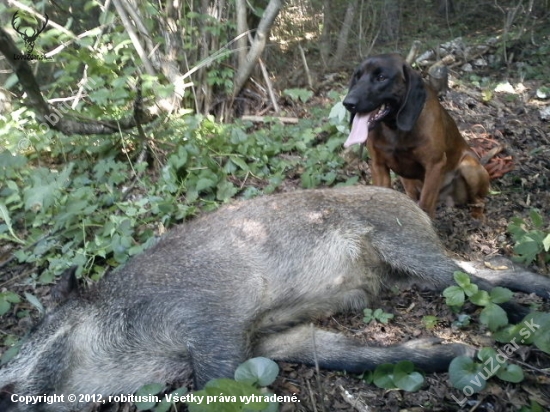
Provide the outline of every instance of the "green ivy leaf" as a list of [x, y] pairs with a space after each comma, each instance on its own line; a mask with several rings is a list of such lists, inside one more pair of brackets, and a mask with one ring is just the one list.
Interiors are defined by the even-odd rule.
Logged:
[[506, 312], [499, 306], [491, 302], [481, 311], [479, 319], [481, 323], [487, 325], [491, 331], [495, 331], [501, 327], [508, 324], [508, 318]]
[[[141, 396], [155, 395], [160, 393], [165, 390], [165, 385], [157, 383], [150, 383], [152, 384], [147, 384], [143, 386], [136, 391], [136, 395]], [[156, 402], [134, 402], [138, 410], [148, 410], [152, 408], [156, 405]]]
[[242, 170], [245, 171], [249, 171], [250, 169], [246, 162], [240, 157], [238, 156], [230, 156], [230, 160], [235, 164]]
[[506, 343], [511, 342], [515, 337], [516, 341], [519, 337], [519, 332], [522, 327], [521, 325], [508, 325], [503, 328], [493, 333], [492, 336], [497, 342]]
[[470, 296], [470, 301], [475, 304], [479, 306], [486, 306], [490, 304], [491, 300], [488, 292], [483, 290], [479, 290], [475, 295]]
[[546, 330], [540, 332], [535, 335], [534, 343], [536, 347], [548, 354], [550, 354], [550, 330]]
[[522, 219], [515, 217], [514, 217], [510, 219], [510, 222], [507, 229], [509, 233], [510, 233], [515, 241], [516, 241], [525, 233], [526, 233], [525, 229], [523, 227], [525, 223]]
[[369, 323], [374, 319], [373, 312], [373, 310], [369, 308], [365, 308], [363, 311], [364, 317], [363, 316], [363, 321], [368, 324]]
[[477, 285], [475, 284], [468, 284], [470, 285], [465, 285], [463, 288], [464, 292], [466, 295], [466, 296], [470, 297], [478, 293], [479, 289]]
[[459, 327], [465, 327], [469, 325], [470, 324], [471, 316], [466, 314], [459, 314], [456, 321], [452, 323], [455, 324]]
[[537, 255], [542, 249], [542, 244], [539, 244], [533, 237], [527, 234], [522, 237], [518, 241], [514, 247], [514, 251], [520, 256], [521, 260], [528, 264], [534, 261]]
[[[476, 357], [481, 360], [482, 364], [485, 368], [483, 368], [483, 376], [488, 379], [496, 374], [493, 372], [497, 367], [492, 365], [501, 365], [497, 357], [497, 352], [492, 348], [483, 347], [478, 353]], [[501, 369], [499, 367], [497, 371]]]
[[195, 190], [199, 193], [212, 188], [217, 184], [214, 180], [207, 178], [199, 178], [195, 186]]
[[438, 322], [438, 318], [435, 316], [429, 315], [422, 317], [422, 322], [425, 326], [428, 329], [432, 329], [436, 326]]
[[483, 362], [487, 361], [488, 358], [494, 357], [497, 353], [495, 349], [487, 347], [483, 347], [483, 348], [479, 350], [477, 354], [477, 358]]
[[310, 90], [304, 89], [300, 89], [294, 88], [296, 89], [285, 89], [283, 92], [284, 95], [288, 96], [293, 100], [298, 101], [296, 100], [300, 100], [304, 103], [308, 103], [306, 102], [312, 97], [314, 93]]
[[331, 109], [328, 118], [331, 119], [335, 120], [335, 123], [340, 123], [344, 122], [347, 116], [348, 112], [344, 105], [343, 105], [342, 101], [338, 101]]
[[15, 357], [19, 352], [21, 348], [22, 343], [22, 339], [14, 345], [8, 349], [3, 353], [1, 358], [0, 361], [0, 366], [4, 365]]
[[253, 395], [260, 396], [262, 395], [258, 389], [247, 383], [225, 378], [211, 380], [205, 385], [204, 389], [196, 392], [195, 395], [200, 396], [207, 396], [216, 397], [222, 395], [228, 397], [235, 396], [235, 401], [227, 402], [215, 402], [208, 404], [204, 402], [200, 404], [187, 402], [189, 412], [238, 412], [243, 411], [244, 406], [248, 410], [263, 410], [267, 407], [267, 403], [262, 400], [261, 402], [251, 402], [245, 405], [240, 397]]
[[11, 306], [11, 304], [5, 300], [4, 299], [0, 299], [0, 316], [1, 316], [5, 314], [10, 310]]
[[527, 334], [529, 332], [534, 332], [530, 335], [534, 336], [532, 339], [533, 342], [538, 348], [546, 353], [550, 354], [550, 313], [535, 312], [531, 314], [532, 316], [532, 322], [528, 325], [524, 322], [525, 328], [529, 330], [524, 330], [524, 334]]
[[414, 364], [409, 361], [401, 361], [396, 364], [394, 368], [393, 377], [394, 382], [397, 387], [406, 391], [413, 392], [418, 390], [423, 385], [424, 381], [424, 377], [418, 372], [414, 370]]
[[456, 282], [460, 287], [464, 287], [471, 284], [470, 276], [467, 273], [459, 271], [456, 271], [453, 275], [454, 279]]
[[490, 298], [492, 302], [498, 304], [506, 302], [512, 299], [513, 295], [512, 291], [506, 288], [500, 287], [497, 286], [492, 289], [490, 293]]
[[533, 210], [530, 211], [530, 217], [533, 224], [534, 229], [538, 229], [542, 228], [543, 224], [543, 220], [541, 215], [538, 211], [533, 209]]
[[18, 294], [8, 291], [4, 292], [0, 292], [0, 316], [4, 315], [5, 314], [10, 310], [12, 302], [13, 303], [20, 303], [21, 300]]
[[443, 291], [443, 295], [446, 299], [446, 304], [449, 306], [455, 306], [459, 307], [463, 306], [465, 299], [465, 295], [463, 289], [459, 286], [450, 286]]
[[238, 190], [231, 182], [224, 180], [218, 184], [216, 196], [217, 200], [221, 201], [225, 201], [233, 197], [238, 191]]
[[449, 368], [449, 379], [454, 387], [460, 390], [464, 390], [464, 388], [469, 387], [475, 393], [480, 391], [485, 388], [486, 382], [481, 373], [483, 366], [476, 363], [469, 357], [465, 356], [459, 356], [451, 361]]
[[394, 318], [394, 315], [390, 313], [387, 313], [383, 312], [376, 318], [383, 324], [388, 324], [390, 320]]
[[383, 364], [378, 366], [375, 370], [373, 374], [373, 383], [378, 387], [385, 389], [391, 389], [396, 388], [393, 378], [394, 365], [390, 364]]
[[550, 330], [550, 313], [534, 312], [530, 312], [523, 320], [520, 324], [516, 325], [514, 329], [515, 333], [515, 338], [522, 344], [534, 344], [537, 337], [546, 330]]
[[518, 383], [524, 380], [524, 376], [523, 371], [518, 365], [512, 364], [507, 364], [501, 366], [496, 375], [500, 379], [505, 381], [514, 383]]
[[40, 314], [44, 314], [45, 310], [42, 304], [37, 297], [30, 293], [26, 292], [24, 292], [25, 297], [29, 303], [35, 307], [40, 313]]
[[[171, 408], [174, 403], [173, 401], [169, 402], [165, 396], [154, 409], [155, 412], [168, 412]], [[181, 387], [169, 393], [173, 395], [181, 397], [187, 393], [187, 388], [185, 387]]]
[[14, 303], [20, 303], [21, 301], [21, 299], [19, 295], [13, 292], [8, 291], [0, 294], [3, 298], [9, 302]]
[[244, 382], [250, 384], [257, 384], [260, 386], [267, 386], [274, 382], [279, 373], [279, 368], [276, 362], [264, 357], [257, 357], [248, 360], [237, 367], [235, 374], [235, 381]]

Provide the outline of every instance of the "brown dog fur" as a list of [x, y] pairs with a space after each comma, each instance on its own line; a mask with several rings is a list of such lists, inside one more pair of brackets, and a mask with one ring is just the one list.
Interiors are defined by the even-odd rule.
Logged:
[[369, 125], [353, 129], [344, 146], [366, 142], [370, 154], [373, 185], [391, 187], [390, 170], [399, 175], [406, 192], [426, 212], [433, 218], [438, 200], [446, 201], [448, 205], [470, 204], [473, 217], [479, 218], [483, 217], [484, 199], [489, 189], [489, 175], [460, 133], [454, 121], [446, 110], [442, 107], [434, 90], [422, 80], [420, 74], [415, 71], [398, 54], [385, 54], [371, 57], [362, 62], [353, 74], [348, 93], [342, 104], [352, 113], [352, 122], [367, 121]]

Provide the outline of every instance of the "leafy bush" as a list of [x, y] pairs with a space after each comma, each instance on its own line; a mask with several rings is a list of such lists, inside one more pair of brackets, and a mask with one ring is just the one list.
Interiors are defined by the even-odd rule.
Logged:
[[515, 243], [514, 247], [514, 251], [517, 255], [516, 260], [525, 263], [527, 266], [536, 260], [538, 265], [545, 270], [545, 265], [550, 262], [550, 229], [545, 229], [544, 222], [540, 213], [536, 210], [532, 210], [529, 215], [529, 219], [523, 219], [516, 217], [512, 218], [508, 226], [508, 231], [512, 236]]
[[495, 287], [489, 292], [479, 289], [477, 285], [471, 283], [469, 275], [462, 272], [455, 272], [454, 278], [458, 285], [447, 287], [442, 294], [446, 297], [446, 304], [455, 308], [460, 308], [466, 301], [466, 297], [472, 303], [483, 308], [480, 314], [480, 323], [484, 324], [493, 332], [508, 324], [508, 318], [506, 313], [498, 304], [506, 302], [512, 298], [512, 292], [508, 289], [500, 287]]
[[550, 313], [536, 312], [530, 312], [522, 322], [516, 325], [508, 325], [493, 334], [493, 337], [499, 342], [507, 343], [508, 342], [518, 342], [525, 345], [532, 344], [545, 353], [550, 354]]
[[400, 389], [411, 392], [414, 392], [421, 388], [424, 383], [424, 377], [420, 372], [416, 371], [412, 362], [408, 361], [402, 361], [395, 364], [384, 364], [378, 365], [374, 371], [364, 374], [363, 379], [369, 384], [374, 383], [377, 387], [385, 389]]
[[212, 399], [211, 403], [202, 402], [198, 403], [188, 403], [189, 412], [225, 412], [252, 411], [250, 410], [273, 412], [278, 410], [278, 403], [274, 402], [269, 402], [265, 400], [271, 395], [264, 387], [273, 383], [279, 372], [279, 368], [277, 364], [271, 360], [263, 357], [258, 357], [249, 360], [240, 365], [235, 371], [234, 380], [228, 379], [215, 379], [208, 382], [203, 390], [195, 392], [195, 396], [203, 396], [205, 400]]
[[254, 411], [277, 412], [279, 403], [266, 400], [273, 397], [272, 393], [268, 392], [264, 387], [273, 383], [279, 373], [279, 366], [269, 358], [257, 357], [248, 360], [237, 367], [233, 379], [213, 379], [206, 384], [204, 389], [188, 394], [186, 388], [180, 388], [162, 396], [166, 389], [165, 385], [156, 383], [145, 385], [134, 394], [148, 399], [150, 395], [155, 395], [162, 400], [158, 402], [151, 401], [135, 402], [137, 410], [152, 410], [156, 412], [167, 412], [175, 403], [186, 402], [190, 412], [225, 412]]
[[283, 95], [285, 95], [289, 97], [293, 100], [297, 102], [300, 101], [303, 103], [307, 103], [309, 99], [313, 96], [314, 93], [310, 90], [304, 89], [287, 89], [283, 91]]
[[0, 315], [4, 315], [6, 313], [10, 310], [12, 304], [17, 303], [21, 301], [20, 297], [16, 294], [12, 292], [7, 291], [5, 292], [0, 292]]
[[439, 320], [436, 316], [430, 315], [425, 315], [427, 316], [423, 316], [422, 321], [423, 325], [427, 328], [425, 329], [432, 329], [436, 326], [439, 321]]
[[[125, 135], [118, 142], [96, 137], [72, 137], [58, 136], [50, 131], [41, 137], [39, 127], [30, 123], [25, 137], [32, 144], [25, 153], [11, 154], [19, 152], [16, 139], [5, 146], [11, 149], [0, 152], [0, 179], [5, 183], [0, 190], [0, 215], [3, 221], [0, 225], [0, 238], [16, 245], [15, 256], [18, 262], [31, 264], [36, 270], [27, 281], [32, 285], [52, 283], [57, 275], [71, 265], [80, 265], [79, 275], [88, 274], [94, 279], [100, 278], [108, 268], [119, 265], [151, 244], [156, 234], [202, 210], [210, 210], [234, 197], [247, 198], [276, 191], [286, 178], [297, 179], [305, 189], [321, 185], [352, 184], [357, 178], [349, 178], [341, 172], [344, 160], [339, 156], [344, 137], [338, 132], [333, 119], [318, 127], [306, 118], [295, 125], [282, 125], [275, 120], [259, 130], [250, 122], [238, 122], [227, 125], [217, 123], [209, 116], [187, 115], [170, 120], [170, 126], [150, 129], [149, 155], [156, 161], [144, 162], [135, 160], [142, 144]], [[13, 129], [16, 123], [15, 114], [11, 113], [5, 118], [0, 118], [0, 125]], [[8, 310], [5, 298], [0, 309]], [[48, 167], [41, 166], [47, 159]]]
[[[476, 285], [471, 283], [469, 276], [462, 272], [455, 272], [454, 277], [458, 285], [446, 288], [443, 293], [447, 300], [447, 304], [455, 308], [459, 308], [468, 300], [472, 303], [482, 307], [479, 318], [480, 323], [487, 326], [493, 333], [493, 337], [499, 342], [506, 343], [502, 349], [483, 348], [479, 351], [477, 356], [481, 363], [477, 362], [466, 356], [459, 356], [452, 361], [449, 367], [449, 374], [450, 380], [454, 387], [460, 389], [468, 396], [485, 388], [487, 380], [495, 376], [504, 381], [516, 383], [524, 379], [523, 371], [519, 365], [507, 363], [508, 358], [519, 348], [519, 344], [533, 344], [546, 353], [550, 353], [550, 313], [531, 312], [518, 325], [509, 325], [506, 313], [498, 304], [511, 300], [512, 292], [506, 288], [496, 287], [489, 291], [480, 290]], [[470, 317], [460, 319], [460, 327], [469, 324]]]
[[[467, 388], [471, 388], [469, 391], [473, 393], [479, 392], [485, 388], [487, 380], [494, 376], [504, 381], [516, 383], [521, 382], [524, 378], [522, 369], [518, 365], [507, 363], [508, 355], [499, 349], [498, 352], [492, 348], [484, 348], [479, 351], [477, 356], [481, 363], [478, 363], [469, 357], [465, 356], [459, 356], [452, 361], [449, 367], [449, 377], [451, 382], [454, 387], [463, 391]], [[512, 346], [511, 353], [515, 350]]]
[[374, 310], [367, 308], [363, 310], [364, 315], [363, 320], [365, 323], [369, 323], [374, 320], [375, 320], [381, 323], [386, 324], [392, 319], [394, 318], [394, 314], [384, 312], [381, 308]]

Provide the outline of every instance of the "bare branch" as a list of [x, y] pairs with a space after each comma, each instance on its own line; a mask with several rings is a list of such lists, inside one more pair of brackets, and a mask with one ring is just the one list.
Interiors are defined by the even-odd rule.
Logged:
[[147, 54], [140, 41], [134, 27], [130, 21], [127, 13], [120, 0], [113, 0], [113, 3], [121, 20], [123, 25], [127, 32], [131, 40], [133, 45], [141, 60], [144, 66], [146, 71], [149, 75], [154, 76], [157, 74], [147, 55]]
[[235, 76], [233, 96], [237, 96], [248, 79], [266, 45], [266, 40], [275, 19], [282, 5], [282, 0], [270, 0], [268, 5], [265, 10], [257, 29], [255, 37], [248, 54], [247, 55], [245, 65], [239, 68]]

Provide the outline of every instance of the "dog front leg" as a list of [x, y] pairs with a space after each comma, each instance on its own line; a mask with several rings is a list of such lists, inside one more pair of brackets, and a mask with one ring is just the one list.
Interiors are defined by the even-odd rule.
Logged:
[[373, 185], [382, 187], [391, 188], [391, 183], [390, 170], [386, 163], [384, 158], [380, 156], [373, 150], [370, 151], [371, 157], [371, 163], [370, 161], [372, 179]]
[[422, 189], [420, 197], [419, 205], [431, 218], [435, 218], [435, 212], [440, 191], [444, 176], [443, 170], [447, 160], [446, 154], [443, 154], [442, 158], [438, 161], [430, 165], [427, 165]]

